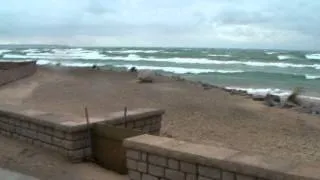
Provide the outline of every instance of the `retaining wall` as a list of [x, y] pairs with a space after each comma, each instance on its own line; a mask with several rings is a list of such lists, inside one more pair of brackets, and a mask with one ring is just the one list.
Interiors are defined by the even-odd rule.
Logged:
[[37, 67], [36, 65], [36, 61], [30, 61], [28, 62], [0, 62], [0, 86], [6, 84], [20, 79], [25, 77], [33, 75], [36, 71]]
[[129, 176], [130, 180], [320, 180], [320, 162], [316, 162], [311, 164], [301, 164], [283, 160], [267, 157], [256, 154], [241, 152], [236, 150], [210, 146], [189, 143], [168, 138], [148, 135], [143, 135], [134, 137], [125, 140], [124, 145], [127, 149], [126, 155], [127, 157], [127, 167], [129, 170]]
[[[8, 108], [1, 107], [0, 114], [0, 133], [6, 136], [16, 138], [28, 142], [37, 146], [48, 148], [57, 151], [66, 156], [70, 160], [75, 162], [83, 160], [86, 157], [90, 156], [91, 148], [89, 145], [89, 140], [90, 136], [88, 132], [88, 126], [85, 121], [79, 121], [79, 118], [69, 115], [60, 115], [38, 111], [30, 110], [16, 109], [13, 111]], [[127, 119], [128, 128], [141, 129], [148, 133], [154, 134], [159, 132], [161, 127], [161, 117], [163, 113], [163, 110], [145, 109], [141, 109], [139, 110], [129, 111]], [[105, 118], [90, 118], [91, 124], [92, 125], [96, 123], [110, 123], [110, 125], [120, 126], [124, 126], [123, 113], [114, 113]]]

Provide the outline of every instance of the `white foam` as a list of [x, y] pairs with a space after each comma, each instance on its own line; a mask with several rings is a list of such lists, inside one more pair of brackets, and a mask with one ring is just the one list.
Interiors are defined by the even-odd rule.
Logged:
[[309, 75], [307, 74], [306, 73], [305, 78], [309, 80], [320, 79], [320, 75]]
[[210, 54], [207, 56], [216, 57], [231, 57], [231, 55], [227, 54]]
[[320, 54], [306, 54], [305, 56], [307, 59], [314, 60], [320, 60]]
[[266, 88], [250, 88], [234, 87], [225, 87], [225, 89], [231, 89], [244, 91], [251, 95], [259, 95], [266, 96], [267, 94], [271, 94], [281, 96], [290, 95], [291, 91], [278, 89]]
[[66, 62], [45, 60], [38, 60], [37, 63], [37, 65], [57, 65], [69, 67], [92, 67], [93, 65], [102, 66], [107, 65], [103, 63], [91, 63], [75, 62]]
[[0, 55], [4, 54], [5, 53], [12, 51], [10, 50], [4, 49], [0, 49]]
[[20, 52], [28, 53], [32, 53], [39, 52], [39, 50], [37, 49], [25, 49], [27, 50], [23, 50]]
[[216, 73], [241, 73], [245, 71], [239, 70], [223, 70], [205, 69], [191, 68], [173, 67], [168, 67], [150, 66], [139, 66], [130, 64], [126, 64], [124, 65], [114, 65], [117, 67], [124, 67], [128, 69], [134, 67], [139, 70], [143, 69], [156, 70], [160, 70], [166, 72], [170, 72], [178, 74], [183, 74], [190, 73], [194, 74], [207, 73], [211, 73], [209, 72]]
[[[280, 96], [287, 96], [291, 94], [292, 92], [293, 91], [279, 89], [275, 88], [276, 89], [268, 88], [250, 88], [232, 87], [225, 87], [225, 89], [231, 89], [244, 91], [251, 95], [258, 95], [267, 96], [265, 95], [270, 94]], [[320, 97], [308, 96], [302, 95], [299, 97], [312, 100], [320, 101]]]
[[276, 57], [280, 60], [292, 59], [295, 57], [288, 55], [279, 55]]
[[258, 67], [274, 67], [285, 68], [289, 67], [296, 68], [311, 68], [320, 69], [320, 64], [297, 64], [281, 62], [271, 62], [249, 61], [240, 61], [230, 60], [226, 61], [220, 60], [212, 60], [205, 58], [183, 58], [179, 57], [167, 58], [143, 57], [141, 57], [135, 54], [130, 54], [127, 56], [107, 56], [102, 54], [98, 51], [94, 50], [84, 50], [80, 48], [75, 49], [53, 49], [51, 53], [38, 53], [32, 52], [25, 55], [9, 54], [4, 54], [2, 58], [15, 59], [36, 59], [59, 60], [71, 60], [75, 59], [94, 60], [105, 60], [128, 61], [140, 61], [163, 62], [181, 63], [190, 64], [206, 64], [229, 65], [242, 65]]
[[274, 52], [270, 51], [271, 52], [265, 52], [265, 54], [269, 55], [276, 54], [278, 52]]
[[106, 57], [98, 52], [99, 51], [86, 50], [80, 49], [82, 48], [79, 48], [75, 49], [54, 49], [53, 48], [52, 53], [48, 52], [43, 53], [35, 52], [30, 52], [25, 54], [27, 55], [10, 54], [6, 54], [5, 53], [4, 58], [9, 58], [13, 59], [17, 58], [22, 59], [52, 59], [50, 60], [59, 59], [67, 60], [70, 59], [87, 59], [91, 60], [106, 59]]
[[160, 50], [110, 50], [112, 51], [107, 51], [105, 52], [112, 53], [121, 53], [125, 54], [136, 53], [151, 53], [149, 54], [153, 53], [157, 53], [162, 51]]

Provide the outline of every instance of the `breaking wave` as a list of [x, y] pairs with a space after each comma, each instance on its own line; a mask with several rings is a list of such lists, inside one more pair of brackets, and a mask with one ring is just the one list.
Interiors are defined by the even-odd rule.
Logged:
[[311, 80], [320, 79], [320, 75], [310, 75], [306, 74], [305, 77], [306, 79]]
[[284, 60], [291, 59], [295, 59], [295, 57], [290, 55], [279, 55], [277, 56], [278, 60]]
[[227, 54], [210, 54], [207, 56], [214, 57], [231, 57], [231, 55]]
[[194, 74], [209, 73], [221, 73], [225, 74], [230, 73], [241, 73], [245, 71], [239, 70], [224, 70], [206, 69], [192, 68], [174, 67], [169, 67], [151, 66], [139, 66], [130, 64], [126, 64], [124, 65], [114, 65], [117, 67], [124, 67], [128, 69], [132, 68], [133, 67], [137, 68], [138, 70], [145, 69], [154, 70], [158, 70], [166, 72], [170, 72], [178, 74], [183, 74], [190, 73]]
[[109, 56], [101, 54], [97, 51], [88, 50], [84, 50], [80, 49], [66, 49], [68, 50], [53, 49], [52, 52], [37, 53], [33, 52], [27, 53], [25, 55], [17, 54], [13, 54], [7, 53], [3, 55], [3, 58], [10, 59], [34, 59], [57, 60], [75, 60], [79, 59], [86, 60], [104, 60], [127, 61], [139, 61], [162, 62], [168, 62], [180, 64], [202, 64], [225, 65], [242, 65], [258, 67], [270, 67], [289, 68], [287, 67], [296, 68], [311, 68], [320, 69], [320, 64], [300, 64], [281, 62], [274, 62], [252, 61], [247, 61], [225, 60], [212, 60], [205, 58], [184, 58], [180, 57], [162, 58], [158, 58], [150, 56], [148, 57], [142, 57], [138, 55], [134, 54], [130, 54], [126, 56]]
[[306, 58], [312, 60], [320, 60], [320, 54], [309, 54], [305, 55]]

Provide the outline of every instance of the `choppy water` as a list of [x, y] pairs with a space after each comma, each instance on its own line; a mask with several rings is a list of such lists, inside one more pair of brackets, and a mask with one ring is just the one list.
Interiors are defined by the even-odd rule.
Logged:
[[166, 73], [173, 73], [178, 74], [192, 80], [199, 80], [217, 85], [235, 88], [245, 88], [252, 92], [272, 92], [279, 93], [286, 92], [298, 86], [304, 87], [307, 95], [320, 97], [320, 52], [295, 51], [275, 50], [251, 50], [229, 49], [205, 49], [177, 48], [82, 48], [60, 47], [25, 47], [21, 48], [7, 47], [1, 47], [0, 52], [0, 61], [13, 61], [38, 60], [38, 65], [54, 65], [59, 64], [63, 66], [83, 67], [96, 65], [108, 68], [112, 67], [117, 68], [130, 68], [134, 66], [138, 69], [150, 69]]

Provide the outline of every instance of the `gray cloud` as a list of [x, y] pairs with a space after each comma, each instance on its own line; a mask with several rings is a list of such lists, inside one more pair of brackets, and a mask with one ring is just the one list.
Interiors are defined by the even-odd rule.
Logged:
[[[129, 45], [147, 45], [172, 46], [172, 44], [179, 46], [229, 46], [233, 45], [243, 47], [257, 47], [275, 46], [279, 48], [291, 48], [293, 44], [299, 44], [300, 48], [317, 49], [320, 45], [320, 12], [320, 2], [312, 0], [298, 0], [290, 1], [266, 0], [262, 1], [248, 0], [231, 0], [227, 1], [219, 0], [164, 0], [160, 1], [138, 0], [120, 0], [116, 1], [106, 0], [57, 0], [53, 2], [49, 1], [34, 0], [27, 3], [22, 0], [12, 0], [8, 2], [2, 2], [0, 9], [0, 44], [2, 38], [7, 41], [20, 39], [24, 41], [31, 39], [45, 39], [51, 42], [62, 38], [70, 44], [81, 42], [91, 44], [94, 38], [108, 39], [111, 41], [103, 41], [107, 45]], [[73, 37], [83, 38], [76, 41]]]

